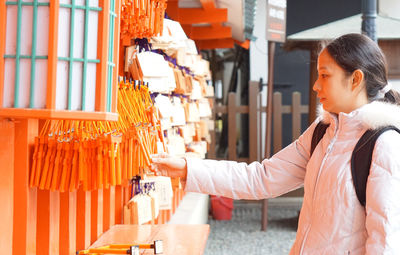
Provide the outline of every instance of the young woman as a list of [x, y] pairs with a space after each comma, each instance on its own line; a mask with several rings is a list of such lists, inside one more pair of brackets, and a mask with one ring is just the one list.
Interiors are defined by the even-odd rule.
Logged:
[[[318, 78], [313, 87], [319, 98], [324, 110], [315, 122], [294, 142], [269, 159], [249, 164], [227, 161], [222, 161], [191, 159], [181, 159], [157, 156], [153, 158], [155, 168], [169, 176], [179, 176], [186, 181], [186, 191], [199, 192], [230, 197], [236, 199], [264, 199], [281, 195], [304, 185], [304, 199], [300, 215], [297, 236], [290, 254], [400, 254], [400, 134], [391, 130], [384, 133], [379, 137], [375, 145], [366, 192], [366, 207], [362, 206], [358, 200], [353, 183], [350, 163], [351, 155], [356, 144], [367, 129], [376, 129], [383, 126], [393, 125], [400, 129], [400, 118], [399, 95], [391, 89], [387, 82], [387, 73], [385, 57], [377, 45], [367, 37], [359, 34], [348, 34], [335, 39], [323, 49], [318, 58]], [[310, 157], [310, 148], [314, 127], [321, 121], [331, 124]]]

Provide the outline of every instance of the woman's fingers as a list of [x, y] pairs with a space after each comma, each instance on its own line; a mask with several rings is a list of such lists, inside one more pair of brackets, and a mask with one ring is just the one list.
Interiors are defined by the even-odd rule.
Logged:
[[170, 176], [170, 171], [172, 170], [170, 164], [170, 160], [166, 158], [162, 158], [152, 157], [151, 160], [152, 161], [151, 166], [152, 170], [156, 173], [156, 175], [166, 176]]
[[151, 160], [153, 163], [160, 164], [167, 164], [172, 161], [170, 160], [172, 159], [167, 158], [151, 158]]
[[159, 175], [167, 176], [172, 177], [179, 177], [183, 179], [186, 179], [187, 172], [186, 159], [182, 158], [172, 157], [170, 155], [166, 154], [154, 154], [156, 155], [151, 155], [151, 167], [156, 174]]
[[161, 153], [157, 154], [153, 154], [149, 156], [153, 159], [154, 157], [154, 159], [161, 158], [171, 158], [171, 156], [169, 154], [165, 153]]

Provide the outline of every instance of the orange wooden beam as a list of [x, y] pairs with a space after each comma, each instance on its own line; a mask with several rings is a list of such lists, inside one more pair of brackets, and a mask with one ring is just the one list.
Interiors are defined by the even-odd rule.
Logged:
[[7, 15], [6, 10], [6, 5], [5, 1], [1, 1], [0, 6], [0, 38], [2, 38], [0, 41], [0, 107], [3, 107], [3, 103], [4, 85], [4, 74], [5, 70], [4, 63], [5, 62], [4, 57], [3, 57], [5, 53], [6, 23], [6, 19]]
[[177, 20], [178, 21], [182, 24], [186, 24], [207, 23], [211, 23], [226, 22], [228, 18], [228, 13], [226, 8], [222, 9], [205, 10], [197, 8], [180, 8], [179, 11], [179, 16]]
[[48, 68], [47, 90], [46, 101], [46, 109], [56, 109], [56, 86], [57, 84], [56, 79], [57, 71], [58, 55], [57, 51], [58, 43], [58, 38], [59, 4], [59, 0], [55, 0], [50, 3], [49, 9], [49, 33]]
[[231, 38], [232, 36], [232, 32], [231, 27], [222, 27], [224, 26], [216, 27], [208, 26], [206, 27], [192, 27], [191, 32], [191, 34], [190, 38], [194, 40], [203, 40], [212, 39]]
[[98, 26], [98, 41], [97, 54], [101, 62], [96, 65], [97, 72], [96, 73], [96, 89], [95, 106], [95, 110], [105, 112], [107, 107], [107, 77], [108, 47], [109, 25], [109, 13], [110, 1], [106, 0], [99, 1], [99, 5], [103, 10], [99, 13]]
[[231, 38], [227, 38], [229, 39], [224, 39], [206, 40], [196, 40], [196, 44], [200, 50], [203, 49], [207, 49], [226, 48], [233, 48], [234, 46], [234, 40]]

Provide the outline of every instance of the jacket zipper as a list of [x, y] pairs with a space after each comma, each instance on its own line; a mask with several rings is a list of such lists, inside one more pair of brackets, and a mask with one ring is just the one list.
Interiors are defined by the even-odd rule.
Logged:
[[[327, 158], [330, 153], [333, 146], [336, 141], [338, 132], [338, 120], [336, 120], [335, 133], [334, 137], [333, 138], [327, 148], [326, 153], [321, 163], [318, 173], [316, 181], [314, 188], [312, 203], [311, 212], [312, 210], [312, 216], [313, 216], [314, 212], [314, 204], [316, 193], [317, 187], [319, 180], [320, 175], [323, 167]], [[312, 222], [313, 217], [312, 218], [311, 216], [311, 221], [305, 233], [302, 243], [299, 255], [303, 254], [303, 252], [306, 240], [308, 236], [309, 232], [311, 228]]]

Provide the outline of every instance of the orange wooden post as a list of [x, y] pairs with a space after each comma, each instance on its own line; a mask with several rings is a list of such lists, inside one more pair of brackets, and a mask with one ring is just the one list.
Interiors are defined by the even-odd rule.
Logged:
[[50, 219], [49, 225], [50, 227], [49, 231], [50, 235], [49, 240], [49, 254], [52, 255], [58, 255], [59, 253], [59, 239], [60, 207], [60, 193], [57, 191], [53, 192], [50, 192], [50, 202], [48, 206], [50, 210], [50, 216], [49, 221]]
[[124, 190], [123, 205], [125, 205], [129, 202], [131, 193], [131, 186], [129, 185], [126, 186], [122, 189]]
[[123, 188], [121, 185], [117, 185], [115, 188], [115, 224], [122, 224], [123, 206], [124, 205], [123, 200]]
[[118, 54], [119, 54], [119, 66], [118, 75], [123, 76], [124, 76], [124, 64], [123, 66], [124, 60], [123, 61], [124, 57], [125, 54], [124, 51], [124, 46], [122, 42], [123, 41], [119, 42], [119, 48], [120, 50]]
[[169, 213], [170, 210], [164, 210], [164, 224], [168, 222], [169, 221], [168, 217]]
[[2, 38], [0, 41], [0, 107], [3, 107], [4, 79], [4, 61], [5, 63], [4, 56], [3, 58], [5, 52], [6, 24], [7, 15], [6, 8], [6, 1], [1, 1], [0, 4], [0, 38]]
[[37, 222], [37, 189], [33, 188], [29, 190], [28, 207], [27, 212], [28, 210], [28, 223], [26, 237], [27, 235], [27, 250], [26, 254], [29, 255], [35, 255], [36, 253], [36, 244]]
[[163, 210], [160, 210], [159, 212], [159, 216], [157, 220], [157, 223], [160, 225], [164, 224], [163, 215]]
[[114, 52], [113, 54], [115, 66], [113, 70], [112, 97], [112, 104], [111, 111], [113, 112], [117, 112], [117, 107], [118, 89], [117, 85], [119, 69], [119, 60], [120, 54], [119, 56], [120, 35], [121, 7], [121, 1], [115, 1], [115, 12], [117, 15], [116, 21], [114, 27]]
[[109, 228], [115, 224], [115, 187], [111, 185], [109, 189], [104, 189], [103, 192], [103, 230], [104, 232], [108, 230]]
[[107, 189], [104, 189], [103, 192], [103, 230], [104, 232], [108, 230], [110, 227], [110, 203], [111, 205], [110, 198], [110, 191], [111, 187]]
[[57, 66], [58, 58], [57, 54], [58, 42], [58, 32], [59, 10], [59, 0], [55, 0], [50, 3], [49, 9], [49, 32], [48, 67], [47, 93], [46, 103], [46, 107], [52, 109], [56, 108], [55, 102], [56, 98], [56, 82]]
[[110, 220], [109, 219], [110, 224], [110, 227], [114, 225], [115, 225], [115, 186], [111, 186], [113, 187], [110, 187], [110, 216], [109, 214]]
[[46, 255], [59, 254], [59, 219], [60, 215], [59, 206], [60, 201], [59, 196], [59, 192], [52, 192], [45, 190], [38, 190], [37, 197], [37, 217], [36, 248], [36, 253]]
[[69, 199], [69, 242], [70, 240], [69, 251], [72, 252], [76, 252], [76, 236], [77, 232], [76, 232], [77, 212], [77, 192], [76, 190], [72, 192], [70, 192]]
[[[14, 150], [10, 149], [14, 147], [14, 134], [15, 136], [14, 122], [3, 119], [0, 122], [0, 144], [2, 145], [0, 148], [0, 158], [1, 170], [0, 187], [2, 191], [0, 193], [0, 203], [3, 207], [3, 210], [0, 210], [0, 218], [3, 219], [2, 224], [0, 224], [0, 249], [3, 254], [12, 254], [13, 238], [13, 206], [14, 174]], [[1, 7], [4, 2], [0, 5]]]
[[168, 210], [167, 211], [167, 217], [166, 222], [169, 222], [171, 218], [172, 214], [172, 209]]
[[[123, 194], [122, 201], [123, 205], [122, 210], [122, 214], [123, 216], [121, 220], [122, 221], [121, 223], [125, 222], [125, 220], [124, 215], [125, 217], [124, 210], [124, 206], [129, 202], [130, 198], [130, 185], [125, 185], [127, 186], [123, 186]], [[118, 222], [115, 223], [118, 224]]]
[[14, 147], [7, 147], [10, 150], [14, 149], [14, 157], [15, 157], [13, 173], [14, 173], [14, 214], [13, 237], [13, 254], [27, 254], [27, 244], [35, 243], [35, 233], [28, 231], [29, 227], [28, 225], [36, 224], [36, 222], [30, 222], [29, 214], [36, 214], [33, 212], [28, 210], [29, 198], [30, 198], [29, 193], [31, 192], [28, 185], [29, 181], [30, 160], [32, 156], [32, 148], [34, 143], [34, 139], [38, 134], [38, 120], [29, 119], [19, 120], [15, 122], [15, 140]]
[[163, 211], [164, 213], [164, 223], [162, 224], [166, 224], [168, 221], [168, 214], [169, 210], [165, 210]]
[[105, 112], [107, 104], [107, 93], [106, 95], [107, 87], [107, 77], [108, 47], [109, 25], [109, 17], [110, 1], [106, 0], [100, 0], [99, 5], [103, 10], [99, 13], [98, 30], [98, 42], [97, 51], [100, 61], [97, 65], [96, 80], [96, 89], [95, 106], [95, 110]]
[[103, 232], [103, 191], [104, 190], [100, 189], [99, 190], [95, 190], [91, 191], [91, 243], [95, 242], [98, 238]]
[[77, 192], [76, 218], [76, 249], [81, 250], [87, 248], [90, 244], [90, 232], [91, 214], [90, 210], [91, 204], [91, 196], [90, 191], [84, 191], [82, 187], [80, 187]]
[[60, 254], [63, 255], [75, 254], [76, 250], [76, 242], [75, 238], [76, 234], [76, 205], [77, 195], [76, 191], [72, 192], [64, 192], [60, 194], [60, 229], [59, 244]]
[[156, 219], [155, 217], [155, 223], [156, 225], [160, 224], [159, 217], [160, 219], [160, 215], [159, 213]]
[[50, 213], [49, 209], [50, 199], [50, 192], [46, 190], [38, 190], [37, 195], [37, 226], [36, 245], [37, 253], [46, 255], [49, 254], [49, 247], [50, 225], [49, 227], [50, 221]]
[[67, 192], [62, 192], [60, 195], [60, 233], [59, 238], [60, 250], [60, 254], [65, 255], [69, 254], [69, 241], [70, 243], [69, 236], [69, 193]]

